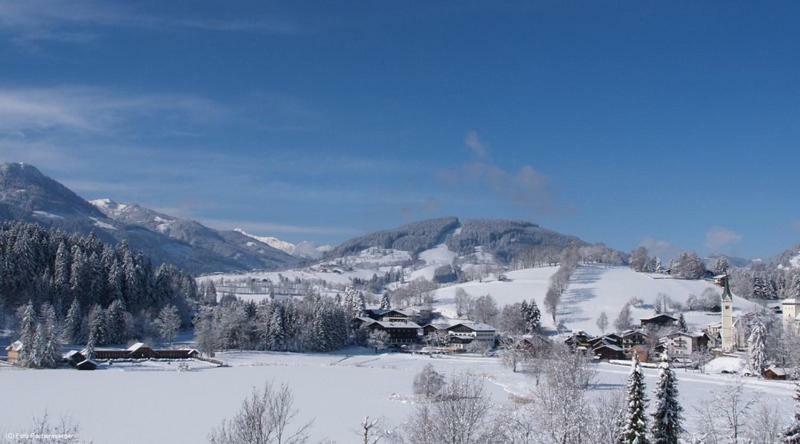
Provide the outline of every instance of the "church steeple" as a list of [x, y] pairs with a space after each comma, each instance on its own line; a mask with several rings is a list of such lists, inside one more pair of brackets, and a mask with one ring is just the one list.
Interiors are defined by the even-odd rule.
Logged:
[[729, 275], [726, 274], [721, 278], [723, 285], [724, 288], [722, 296], [722, 301], [728, 301], [732, 302], [733, 299], [729, 284]]

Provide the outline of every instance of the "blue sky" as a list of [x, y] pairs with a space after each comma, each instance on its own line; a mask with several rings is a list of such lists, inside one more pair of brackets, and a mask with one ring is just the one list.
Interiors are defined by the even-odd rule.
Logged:
[[797, 205], [800, 127], [800, 7], [794, 2], [497, 2], [367, 2], [345, 6], [324, 2], [133, 2], [0, 0], [0, 159], [32, 163], [87, 198], [109, 197], [141, 204], [223, 228], [239, 226], [257, 234], [328, 243], [413, 220], [446, 215], [523, 219], [625, 250], [644, 244], [666, 254], [681, 249], [767, 257], [799, 242], [800, 210]]

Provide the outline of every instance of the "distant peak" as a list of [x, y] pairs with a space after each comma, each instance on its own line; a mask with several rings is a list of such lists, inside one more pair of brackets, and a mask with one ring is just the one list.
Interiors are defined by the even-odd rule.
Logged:
[[96, 207], [102, 210], [121, 210], [127, 207], [127, 204], [120, 203], [109, 198], [103, 198], [99, 199], [91, 200], [89, 202]]

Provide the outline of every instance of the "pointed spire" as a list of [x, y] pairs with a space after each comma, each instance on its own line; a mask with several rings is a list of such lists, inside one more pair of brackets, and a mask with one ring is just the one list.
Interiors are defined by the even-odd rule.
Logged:
[[730, 290], [729, 281], [729, 276], [727, 273], [722, 279], [724, 290], [722, 296], [722, 300], [725, 301], [732, 301], [732, 294]]

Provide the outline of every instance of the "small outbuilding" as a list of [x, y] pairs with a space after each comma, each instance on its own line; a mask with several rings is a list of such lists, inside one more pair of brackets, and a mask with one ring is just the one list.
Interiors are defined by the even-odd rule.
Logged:
[[777, 367], [773, 365], [764, 370], [763, 375], [765, 379], [776, 380], [787, 380], [787, 373], [785, 369]]
[[74, 366], [79, 370], [94, 370], [97, 368], [97, 364], [94, 360], [85, 359]]
[[24, 346], [22, 342], [18, 340], [6, 347], [7, 357], [7, 361], [9, 364], [16, 365], [19, 361], [21, 357], [21, 353]]

